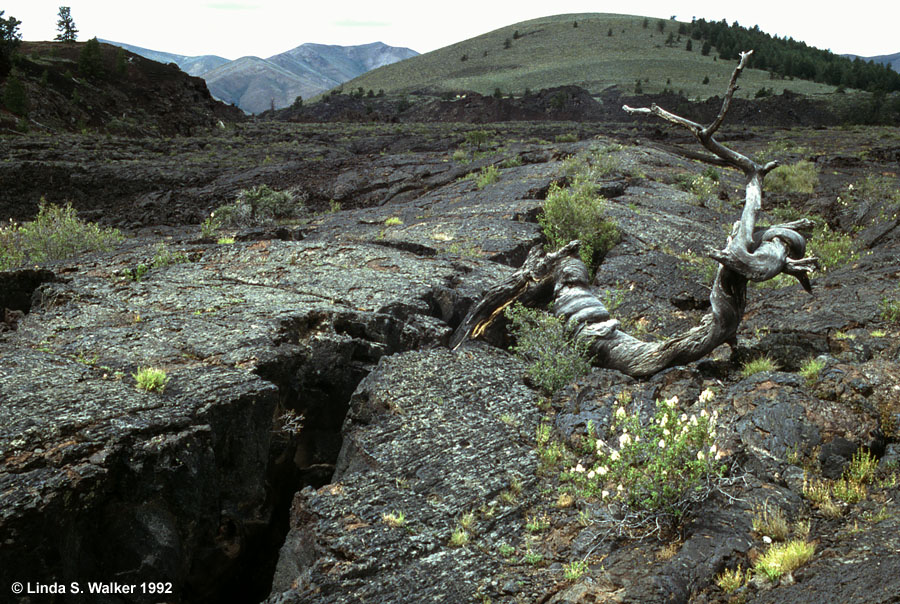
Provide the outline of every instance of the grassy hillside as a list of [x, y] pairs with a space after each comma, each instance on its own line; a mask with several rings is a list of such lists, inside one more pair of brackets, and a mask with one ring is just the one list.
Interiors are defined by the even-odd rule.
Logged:
[[[633, 92], [638, 79], [643, 93], [661, 92], [665, 87], [701, 100], [723, 92], [735, 64], [730, 61], [716, 60], [714, 49], [707, 57], [701, 54], [701, 42], [693, 39], [691, 51], [686, 50], [689, 35], [678, 35], [679, 22], [646, 18], [638, 16], [607, 14], [568, 14], [532, 20], [512, 25], [367, 73], [344, 84], [344, 91], [359, 89], [390, 92], [406, 92], [426, 88], [435, 92], [469, 90], [491, 95], [498, 87], [503, 94], [522, 94], [527, 88], [533, 90], [569, 84], [582, 86], [595, 93], [614, 84]], [[750, 69], [742, 77], [742, 87], [737, 96], [751, 97], [763, 87], [777, 94], [786, 88], [802, 94], [833, 93], [835, 87], [799, 80], [771, 79], [768, 72]]]

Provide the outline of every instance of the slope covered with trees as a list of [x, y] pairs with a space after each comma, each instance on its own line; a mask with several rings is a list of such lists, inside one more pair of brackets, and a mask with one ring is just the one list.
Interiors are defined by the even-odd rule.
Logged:
[[736, 22], [730, 25], [726, 21], [710, 22], [700, 19], [688, 24], [679, 24], [679, 32], [683, 35], [690, 34], [690, 38], [710, 44], [704, 48], [714, 47], [720, 59], [737, 61], [740, 52], [753, 48], [754, 52], [750, 67], [768, 71], [776, 76], [803, 79], [844, 88], [888, 92], [900, 91], [900, 73], [895, 72], [886, 65], [856, 57], [852, 59], [810, 46], [801, 41], [796, 41], [791, 38], [779, 38], [761, 31], [759, 27], [747, 28]]

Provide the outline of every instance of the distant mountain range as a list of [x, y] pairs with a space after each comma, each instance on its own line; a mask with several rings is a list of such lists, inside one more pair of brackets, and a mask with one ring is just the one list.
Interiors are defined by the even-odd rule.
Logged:
[[[887, 65], [895, 71], [900, 72], [900, 52], [888, 55], [882, 55], [867, 57], [858, 57], [865, 61], [874, 61], [875, 63]], [[849, 55], [843, 55], [852, 59], [857, 57], [858, 55], [847, 54]]]
[[411, 49], [394, 47], [379, 42], [355, 46], [322, 45], [308, 43], [265, 59], [249, 56], [232, 61], [215, 55], [187, 56], [147, 49], [119, 42], [99, 40], [104, 43], [121, 47], [140, 56], [163, 63], [175, 63], [186, 73], [203, 78], [215, 98], [234, 105], [249, 113], [260, 113], [273, 107], [282, 108], [291, 105], [299, 95], [309, 99], [373, 69], [419, 55]]

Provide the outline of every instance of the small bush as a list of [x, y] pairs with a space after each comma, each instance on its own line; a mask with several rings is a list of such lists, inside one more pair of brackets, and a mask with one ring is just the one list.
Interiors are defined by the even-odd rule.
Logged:
[[568, 580], [574, 580], [579, 578], [587, 572], [588, 566], [586, 562], [582, 560], [575, 560], [563, 566], [564, 578]]
[[735, 591], [742, 586], [745, 582], [749, 573], [745, 574], [740, 565], [734, 570], [724, 569], [716, 578], [716, 585], [725, 592], [729, 594]]
[[497, 166], [491, 165], [482, 168], [480, 172], [475, 178], [477, 189], [483, 189], [489, 185], [499, 181], [499, 169]]
[[125, 238], [117, 229], [102, 227], [94, 223], [88, 223], [78, 219], [76, 210], [68, 204], [64, 207], [48, 204], [42, 201], [37, 215], [34, 220], [21, 225], [11, 222], [6, 226], [0, 228], [0, 270], [6, 270], [20, 265], [66, 259], [86, 251], [106, 251]]
[[463, 547], [468, 543], [469, 539], [469, 534], [466, 530], [461, 527], [458, 527], [452, 532], [449, 543], [453, 547]]
[[880, 302], [880, 314], [882, 319], [887, 322], [894, 323], [900, 323], [900, 300], [884, 296]]
[[471, 147], [475, 147], [476, 149], [480, 150], [482, 146], [490, 141], [495, 133], [493, 131], [481, 130], [474, 130], [465, 133], [464, 138], [466, 144]]
[[256, 187], [240, 191], [235, 202], [219, 208], [213, 213], [222, 226], [242, 227], [261, 224], [268, 224], [273, 223], [280, 219], [287, 219], [299, 217], [305, 206], [306, 195], [299, 198], [286, 191], [275, 191], [267, 185], [261, 185]]
[[596, 185], [578, 180], [572, 187], [563, 188], [555, 183], [551, 185], [538, 220], [548, 241], [549, 248], [554, 251], [577, 239], [582, 242], [580, 253], [582, 259], [591, 271], [595, 268], [594, 258], [602, 256], [620, 240], [621, 235], [615, 223], [605, 217], [606, 200], [596, 193]]
[[790, 527], [788, 521], [780, 507], [776, 506], [769, 507], [768, 503], [756, 508], [752, 521], [752, 527], [755, 532], [769, 537], [776, 541], [784, 541], [790, 534]]
[[705, 172], [702, 174], [691, 176], [685, 176], [680, 178], [676, 181], [680, 189], [693, 194], [697, 201], [701, 205], [707, 205], [718, 197], [718, 179], [713, 178]]
[[136, 381], [136, 385], [138, 389], [148, 392], [162, 393], [169, 381], [169, 378], [164, 370], [150, 367], [145, 367], [139, 369], [133, 376]]
[[848, 186], [848, 192], [847, 196], [855, 203], [863, 202], [876, 203], [884, 201], [895, 207], [900, 206], [900, 190], [897, 186], [895, 180], [884, 176], [870, 174]]
[[[623, 403], [615, 411], [607, 434], [593, 442], [596, 462], [588, 468], [579, 463], [561, 475], [561, 480], [570, 481], [582, 495], [619, 500], [632, 510], [649, 518], [662, 514], [679, 519], [693, 503], [702, 500], [708, 495], [710, 482], [724, 474], [725, 468], [719, 461], [723, 455], [716, 443], [718, 413], [709, 414], [704, 410], [697, 414], [679, 413], [677, 397], [656, 402], [656, 414], [645, 424], [641, 422], [639, 410], [636, 406], [629, 412]], [[708, 402], [714, 395], [707, 390], [700, 398]]]
[[382, 514], [382, 522], [392, 528], [398, 528], [405, 525], [406, 521], [404, 512], [395, 510], [391, 512]]
[[778, 193], [793, 193], [812, 194], [818, 184], [818, 178], [815, 165], [808, 161], [802, 160], [796, 164], [780, 166], [769, 172], [765, 180], [765, 187], [769, 192]]
[[25, 87], [20, 79], [14, 75], [9, 75], [3, 89], [2, 102], [4, 107], [15, 115], [23, 116], [27, 114], [29, 105]]
[[550, 394], [571, 383], [579, 377], [588, 373], [591, 366], [588, 343], [573, 337], [572, 333], [566, 326], [565, 319], [534, 309], [529, 309], [518, 303], [505, 310], [505, 316], [510, 320], [509, 329], [517, 341], [512, 350], [529, 365], [527, 372], [533, 383]]
[[773, 583], [785, 574], [797, 569], [811, 559], [815, 550], [815, 545], [796, 539], [784, 544], [773, 544], [763, 555], [759, 557], [754, 565], [754, 571], [764, 575]]

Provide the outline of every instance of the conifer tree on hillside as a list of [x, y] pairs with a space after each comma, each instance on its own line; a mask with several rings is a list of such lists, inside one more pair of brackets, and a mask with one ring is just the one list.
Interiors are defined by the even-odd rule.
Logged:
[[57, 29], [60, 33], [55, 38], [56, 41], [71, 42], [76, 42], [78, 32], [71, 14], [70, 7], [64, 6], [60, 6], [58, 16]]
[[21, 35], [18, 31], [18, 27], [22, 22], [13, 17], [3, 18], [4, 11], [0, 10], [0, 77], [4, 77], [10, 70], [12, 62], [12, 56], [21, 41]]

